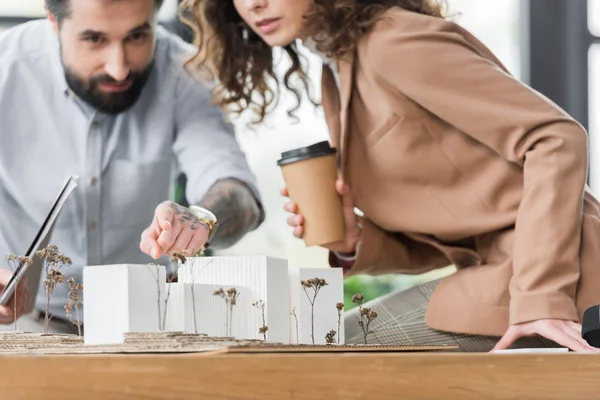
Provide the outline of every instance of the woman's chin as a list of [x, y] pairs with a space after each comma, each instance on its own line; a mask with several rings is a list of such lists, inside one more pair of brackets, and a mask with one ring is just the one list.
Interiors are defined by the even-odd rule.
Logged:
[[295, 35], [285, 34], [283, 32], [279, 34], [266, 35], [261, 38], [265, 41], [270, 47], [284, 47], [294, 42], [296, 38]]

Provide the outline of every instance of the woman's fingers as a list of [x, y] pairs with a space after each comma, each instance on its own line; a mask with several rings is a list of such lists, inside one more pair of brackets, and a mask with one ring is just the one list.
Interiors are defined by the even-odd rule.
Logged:
[[497, 350], [502, 350], [507, 349], [518, 339], [524, 335], [523, 330], [518, 326], [511, 326], [507, 331], [496, 344], [492, 351]]
[[291, 215], [287, 217], [287, 222], [289, 226], [294, 227], [301, 226], [303, 223], [303, 216], [299, 215]]
[[291, 213], [297, 213], [297, 205], [293, 201], [289, 201], [284, 204], [284, 210]]
[[301, 239], [303, 234], [303, 227], [301, 226], [296, 226], [293, 231], [293, 235], [297, 238]]

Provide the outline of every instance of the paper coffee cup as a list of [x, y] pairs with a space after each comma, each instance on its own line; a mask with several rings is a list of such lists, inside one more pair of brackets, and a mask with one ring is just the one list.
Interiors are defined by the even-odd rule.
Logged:
[[309, 146], [283, 152], [278, 164], [281, 169], [288, 191], [290, 199], [298, 205], [298, 213], [304, 217], [304, 223], [303, 240], [307, 246], [322, 245], [345, 239], [345, 229], [342, 206], [342, 200], [335, 188], [335, 182], [337, 178], [337, 150], [331, 147], [326, 140]]

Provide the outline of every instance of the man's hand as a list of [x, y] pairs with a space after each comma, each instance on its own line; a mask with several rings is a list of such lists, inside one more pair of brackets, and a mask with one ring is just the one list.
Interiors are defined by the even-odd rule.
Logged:
[[[30, 296], [27, 287], [27, 279], [25, 276], [19, 283], [16, 290], [16, 317], [18, 318], [23, 315], [26, 311], [30, 301]], [[0, 324], [5, 325], [14, 322], [15, 318], [15, 296], [13, 296], [7, 306], [0, 306]], [[8, 269], [0, 268], [0, 291], [4, 289], [12, 277], [13, 273]]]
[[510, 326], [506, 333], [498, 342], [492, 351], [503, 349], [507, 349], [518, 339], [522, 337], [539, 335], [569, 349], [578, 352], [600, 352], [600, 349], [590, 346], [581, 336], [581, 324], [570, 321], [554, 319], [545, 319], [526, 323]]
[[207, 226], [203, 223], [187, 208], [170, 201], [166, 201], [157, 206], [152, 224], [142, 233], [140, 245], [140, 250], [156, 259], [165, 254], [172, 255], [175, 253], [180, 253], [187, 256], [192, 256], [205, 246], [208, 238], [209, 230]]

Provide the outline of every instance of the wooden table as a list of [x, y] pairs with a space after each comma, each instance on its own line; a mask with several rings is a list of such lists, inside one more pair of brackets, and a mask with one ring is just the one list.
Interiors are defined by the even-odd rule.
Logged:
[[86, 400], [133, 399], [222, 399], [301, 400], [366, 399], [546, 399], [600, 399], [600, 356], [573, 354], [513, 354], [415, 353], [389, 354], [368, 353], [362, 354], [225, 354], [137, 355], [88, 355], [0, 356], [0, 399], [82, 399]]

